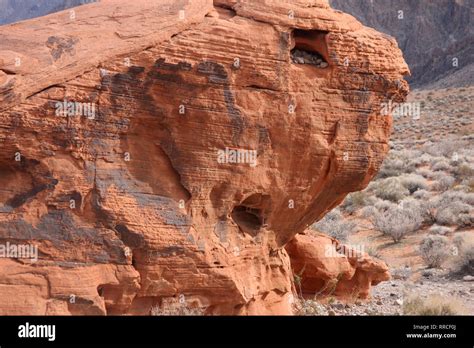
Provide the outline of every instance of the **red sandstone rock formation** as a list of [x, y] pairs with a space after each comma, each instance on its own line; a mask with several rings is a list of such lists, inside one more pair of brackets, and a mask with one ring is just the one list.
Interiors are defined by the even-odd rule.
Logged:
[[[388, 148], [391, 118], [380, 113], [380, 103], [388, 99], [403, 101], [409, 89], [401, 77], [409, 72], [394, 39], [365, 27], [350, 16], [329, 8], [326, 0], [270, 1], [216, 0], [136, 0], [132, 2], [105, 0], [74, 9], [0, 28], [0, 243], [29, 244], [39, 247], [39, 261], [0, 257], [0, 314], [149, 314], [152, 308], [175, 299], [188, 306], [201, 307], [206, 314], [290, 314], [294, 288], [290, 260], [284, 248], [287, 243], [343, 200], [347, 193], [364, 188], [377, 171]], [[294, 64], [291, 51], [296, 49], [328, 64]], [[361, 264], [347, 269], [366, 272], [354, 280], [365, 293], [372, 277]], [[242, 163], [234, 163], [231, 150], [240, 150]], [[63, 104], [70, 114], [61, 111]]]
[[300, 279], [300, 284], [297, 284], [297, 288], [303, 296], [307, 295], [312, 298], [316, 295], [320, 297], [329, 296], [337, 296], [352, 300], [359, 298], [365, 298], [369, 296], [370, 287], [391, 278], [387, 266], [381, 261], [373, 259], [366, 253], [362, 251], [354, 250], [323, 234], [299, 234], [285, 247], [290, 257], [292, 269]]

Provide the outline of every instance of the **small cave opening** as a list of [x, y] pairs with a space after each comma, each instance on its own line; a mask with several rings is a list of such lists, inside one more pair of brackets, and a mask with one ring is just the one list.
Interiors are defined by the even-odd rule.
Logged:
[[255, 236], [261, 228], [266, 227], [265, 218], [267, 216], [270, 206], [270, 196], [261, 194], [253, 194], [246, 199], [240, 204], [235, 206], [231, 214], [233, 220], [243, 232], [253, 236]]
[[263, 223], [261, 211], [257, 209], [250, 208], [243, 205], [239, 205], [233, 208], [232, 215], [232, 219], [236, 222], [239, 227], [245, 231], [255, 231], [261, 228]]
[[328, 57], [328, 52], [326, 38], [327, 33], [329, 32], [317, 30], [304, 30], [296, 29], [292, 31], [291, 42], [291, 60], [293, 64], [310, 65], [322, 69], [329, 68]]

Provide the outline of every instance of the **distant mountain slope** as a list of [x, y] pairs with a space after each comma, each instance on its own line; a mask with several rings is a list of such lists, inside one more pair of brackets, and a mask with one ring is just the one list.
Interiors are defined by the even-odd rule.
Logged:
[[[351, 14], [361, 21], [366, 25], [393, 36], [396, 38], [412, 71], [412, 76], [409, 80], [412, 85], [416, 87], [430, 85], [440, 87], [463, 86], [472, 85], [474, 73], [474, 0], [333, 0], [329, 0], [332, 7]], [[458, 58], [458, 67], [453, 66], [453, 58]]]
[[87, 3], [95, 2], [96, 1], [80, 0], [7, 0], [0, 0], [0, 25], [12, 23], [23, 20], [46, 15], [55, 12]]

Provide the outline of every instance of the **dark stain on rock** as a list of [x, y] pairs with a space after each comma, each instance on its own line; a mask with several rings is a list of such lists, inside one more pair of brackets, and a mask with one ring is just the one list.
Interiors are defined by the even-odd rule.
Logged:
[[357, 131], [360, 137], [364, 136], [368, 131], [369, 125], [369, 118], [370, 114], [368, 113], [360, 113], [357, 117], [357, 124], [356, 122], [357, 127]]
[[69, 201], [70, 199], [74, 200], [76, 207], [81, 207], [82, 203], [82, 196], [79, 192], [75, 191], [70, 195]]
[[114, 75], [109, 79], [104, 78], [104, 83], [110, 87], [111, 95], [112, 112], [116, 113], [121, 111], [124, 107], [123, 103], [119, 102], [121, 98], [134, 98], [138, 96], [138, 92], [142, 90], [142, 86], [141, 85], [142, 81], [139, 76], [140, 74], [139, 70], [135, 69], [129, 69], [127, 73], [119, 73]]
[[228, 84], [228, 75], [224, 67], [217, 63], [209, 61], [205, 61], [198, 64], [197, 69], [198, 73], [208, 76], [208, 81], [211, 83]]
[[208, 76], [209, 83], [223, 85], [223, 93], [228, 115], [229, 115], [231, 119], [233, 144], [238, 147], [239, 139], [243, 132], [245, 125], [245, 121], [235, 103], [235, 98], [230, 86], [227, 73], [224, 67], [220, 64], [210, 61], [200, 62], [197, 68], [198, 73]]
[[32, 177], [37, 179], [32, 188], [31, 188], [25, 192], [20, 193], [9, 199], [4, 204], [13, 208], [17, 208], [21, 206], [26, 203], [29, 199], [35, 197], [39, 193], [46, 190], [52, 189], [58, 184], [58, 180], [53, 177], [50, 172], [41, 167], [39, 161], [35, 159], [30, 159], [23, 157], [21, 162], [19, 162], [19, 169], [24, 172], [29, 173]]
[[144, 72], [145, 70], [145, 68], [141, 66], [131, 66], [128, 71], [129, 71], [129, 73], [135, 76], [140, 74]]
[[143, 235], [140, 234], [132, 231], [125, 225], [123, 224], [119, 224], [115, 226], [115, 230], [120, 234], [120, 238], [123, 242], [123, 243], [131, 248], [138, 248], [143, 247], [144, 243], [145, 243]]
[[343, 95], [343, 100], [354, 105], [356, 105], [362, 107], [366, 106], [367, 103], [370, 95], [370, 91], [363, 90], [364, 88], [365, 87], [360, 87], [362, 90], [357, 91], [353, 90], [345, 92]]
[[288, 32], [282, 32], [280, 33], [279, 42], [279, 51], [280, 59], [285, 60], [288, 56], [290, 49], [290, 42], [291, 34]]
[[[78, 245], [90, 245], [91, 249], [86, 251], [84, 256], [79, 256], [74, 253], [66, 252], [66, 261], [75, 262], [83, 262], [85, 258], [88, 262], [109, 264], [107, 263], [129, 264], [123, 252], [124, 243], [117, 238], [111, 240], [109, 234], [104, 234], [103, 229], [93, 228], [78, 225], [75, 220], [71, 212], [67, 210], [53, 210], [42, 216], [37, 226], [34, 226], [20, 219], [10, 221], [0, 222], [0, 240], [3, 239], [23, 241], [35, 240], [40, 241], [49, 241], [51, 246], [55, 248], [59, 251], [65, 252]], [[48, 259], [52, 256], [44, 255], [40, 259]]]
[[50, 36], [46, 42], [46, 46], [50, 49], [51, 55], [55, 61], [61, 58], [63, 54], [68, 53], [66, 54], [75, 55], [75, 44], [79, 41], [77, 38]]
[[189, 62], [182, 61], [175, 64], [171, 63], [166, 63], [165, 58], [161, 58], [156, 60], [154, 65], [152, 69], [148, 72], [146, 81], [144, 85], [144, 90], [148, 92], [152, 87], [155, 81], [162, 81], [166, 83], [173, 83], [179, 86], [180, 89], [185, 89], [189, 91], [196, 91], [197, 86], [191, 83], [185, 81], [179, 73], [182, 72], [187, 72], [192, 70], [192, 66]]
[[28, 199], [33, 197], [37, 195], [38, 193], [43, 191], [47, 189], [49, 185], [45, 184], [35, 186], [31, 189], [26, 192], [18, 194], [6, 201], [6, 205], [13, 207], [11, 208], [16, 208], [24, 204]]
[[267, 128], [261, 125], [257, 125], [258, 131], [258, 144], [259, 142], [258, 149], [258, 155], [259, 155], [264, 152], [265, 148], [267, 148], [271, 143], [269, 132]]

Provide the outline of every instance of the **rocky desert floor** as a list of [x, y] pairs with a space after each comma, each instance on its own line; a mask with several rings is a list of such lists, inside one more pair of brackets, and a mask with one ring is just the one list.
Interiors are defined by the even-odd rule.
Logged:
[[474, 315], [474, 131], [474, 87], [466, 88], [412, 92], [408, 99], [412, 111], [419, 107], [417, 115], [399, 113], [394, 119], [394, 133], [392, 137], [391, 149], [378, 175], [364, 191], [350, 194], [342, 204], [312, 227], [337, 238], [354, 247], [362, 248], [369, 254], [386, 262], [390, 269], [392, 280], [380, 284], [372, 288], [372, 297], [367, 300], [350, 299], [342, 302], [333, 298], [322, 300], [303, 300], [299, 308], [300, 313], [312, 315], [389, 315], [418, 314], [455, 314]]

